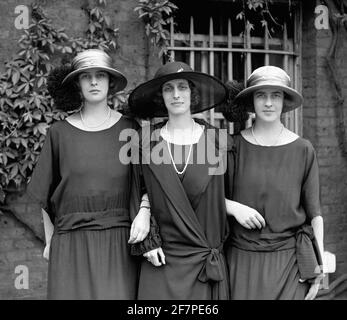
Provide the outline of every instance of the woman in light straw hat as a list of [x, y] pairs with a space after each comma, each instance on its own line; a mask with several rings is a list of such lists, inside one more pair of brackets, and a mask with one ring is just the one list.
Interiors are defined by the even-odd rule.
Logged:
[[136, 132], [138, 126], [136, 122], [111, 109], [107, 103], [108, 94], [125, 88], [127, 81], [123, 74], [112, 67], [111, 59], [103, 50], [91, 49], [80, 53], [72, 60], [72, 68], [57, 68], [51, 74], [48, 80], [49, 92], [58, 106], [64, 110], [80, 109], [62, 121], [55, 122], [47, 133], [43, 148], [27, 189], [29, 195], [45, 209], [54, 223], [54, 230], [50, 230], [49, 220], [45, 219], [45, 231], [48, 236], [44, 256], [49, 259], [48, 284], [48, 299], [132, 299], [136, 298], [138, 268], [137, 263], [130, 254], [128, 241], [134, 243], [143, 240], [148, 233], [150, 213], [147, 206], [138, 212], [141, 197], [140, 180], [135, 176], [131, 165], [122, 163], [119, 156], [119, 151], [125, 143], [118, 138], [123, 130], [131, 128]]
[[234, 188], [232, 196], [234, 200], [252, 208], [249, 212], [245, 211], [235, 217], [238, 223], [231, 223], [231, 233], [228, 251], [228, 261], [230, 273], [231, 299], [314, 299], [317, 293], [322, 275], [323, 231], [323, 222], [320, 209], [319, 194], [318, 166], [314, 149], [309, 141], [298, 136], [286, 128], [281, 122], [281, 114], [302, 106], [302, 96], [295, 90], [290, 87], [290, 78], [284, 70], [273, 66], [266, 66], [256, 69], [248, 78], [246, 88], [235, 97], [235, 102], [242, 105], [250, 112], [254, 112], [256, 116], [254, 124], [249, 128], [234, 136], [236, 149]]
[[140, 143], [142, 164], [139, 168], [143, 176], [151, 205], [151, 213], [155, 218], [159, 226], [161, 238], [157, 243], [158, 248], [151, 250], [138, 250], [137, 254], [142, 254], [147, 260], [143, 260], [141, 267], [138, 295], [139, 299], [229, 299], [228, 276], [223, 247], [228, 234], [228, 227], [225, 202], [225, 189], [231, 190], [234, 160], [232, 139], [204, 121], [192, 118], [192, 114], [201, 112], [220, 104], [226, 99], [227, 88], [216, 78], [207, 74], [194, 71], [184, 62], [170, 62], [159, 68], [153, 79], [138, 86], [129, 97], [130, 110], [136, 115], [146, 118], [162, 117], [167, 116], [168, 120], [152, 126], [144, 126], [140, 133]]

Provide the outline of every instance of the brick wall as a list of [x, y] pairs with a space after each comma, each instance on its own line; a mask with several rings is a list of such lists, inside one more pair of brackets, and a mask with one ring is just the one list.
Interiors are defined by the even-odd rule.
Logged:
[[[302, 57], [304, 106], [303, 111], [303, 135], [313, 143], [316, 150], [320, 169], [321, 201], [325, 224], [325, 244], [326, 250], [330, 251], [336, 255], [337, 269], [332, 278], [336, 278], [340, 275], [347, 272], [347, 156], [343, 155], [338, 125], [337, 111], [335, 106], [336, 102], [336, 93], [327, 67], [325, 58], [329, 50], [331, 39], [331, 30], [316, 30], [314, 26], [314, 8], [320, 1], [304, 1], [303, 16], [303, 53]], [[347, 58], [345, 54], [347, 50], [347, 35], [345, 30], [338, 43], [338, 53], [336, 57], [339, 75], [343, 81], [344, 97], [347, 97]], [[346, 110], [347, 104], [347, 98], [343, 106]]]
[[[46, 299], [47, 262], [42, 258], [43, 244], [36, 238], [31, 230], [9, 213], [4, 213], [0, 211], [0, 300], [11, 299]], [[28, 286], [26, 289], [26, 280], [27, 279]], [[22, 269], [21, 265], [28, 269]], [[27, 274], [29, 278], [24, 278]]]

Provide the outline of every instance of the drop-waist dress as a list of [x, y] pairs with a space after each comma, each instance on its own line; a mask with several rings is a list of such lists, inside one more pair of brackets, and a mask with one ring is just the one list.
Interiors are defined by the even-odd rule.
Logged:
[[135, 121], [122, 116], [119, 121], [108, 129], [94, 132], [81, 130], [65, 120], [54, 123], [48, 131], [39, 159], [27, 188], [28, 194], [48, 212], [54, 224], [54, 232], [51, 243], [48, 276], [48, 299], [135, 299], [137, 292], [138, 271], [137, 262], [131, 254], [128, 242], [131, 219], [131, 206], [135, 212], [139, 202], [140, 192], [139, 180], [135, 183], [130, 162], [126, 162], [126, 155], [120, 155], [120, 151], [128, 141], [122, 141], [120, 134], [124, 130], [136, 131], [139, 127]]
[[234, 139], [235, 145], [235, 166], [234, 185], [232, 199], [255, 209], [263, 216], [266, 222], [266, 228], [248, 230], [237, 223], [235, 219], [231, 219], [231, 232], [227, 251], [230, 276], [231, 299], [303, 299], [309, 287], [308, 281], [320, 273], [319, 266], [320, 259], [310, 220], [320, 214], [318, 166], [314, 148], [308, 140], [299, 138], [289, 144], [271, 147], [255, 145], [249, 142], [241, 135], [235, 135]]

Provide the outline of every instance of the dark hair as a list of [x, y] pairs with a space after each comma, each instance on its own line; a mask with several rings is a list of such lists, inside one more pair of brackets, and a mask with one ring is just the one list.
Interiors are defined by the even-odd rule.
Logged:
[[[200, 94], [198, 90], [193, 82], [187, 79], [189, 87], [191, 91], [191, 103], [190, 108], [193, 109], [200, 103]], [[165, 103], [162, 94], [162, 85], [155, 95], [153, 99], [153, 101], [161, 110], [162, 108], [166, 109]]]
[[244, 89], [244, 84], [235, 80], [227, 81], [225, 84], [228, 90], [228, 94], [227, 99], [224, 103], [217, 107], [217, 111], [221, 112], [226, 120], [230, 122], [235, 122], [242, 123], [248, 120], [250, 114], [246, 110], [245, 106], [240, 101], [236, 103], [235, 98], [238, 93]]
[[[81, 107], [82, 101], [83, 103], [83, 98], [77, 77], [68, 83], [62, 84], [63, 79], [73, 70], [70, 65], [62, 65], [53, 69], [48, 76], [47, 83], [47, 88], [49, 93], [53, 99], [55, 108], [66, 112], [75, 110]], [[109, 86], [108, 95], [113, 95], [115, 92], [117, 82], [108, 72], [109, 78]]]
[[63, 79], [72, 71], [71, 65], [61, 65], [51, 70], [48, 76], [47, 81], [47, 89], [50, 95], [53, 99], [55, 108], [64, 111], [70, 111], [78, 109], [81, 106], [82, 102], [80, 91], [77, 85], [74, 81], [66, 84], [62, 84]]

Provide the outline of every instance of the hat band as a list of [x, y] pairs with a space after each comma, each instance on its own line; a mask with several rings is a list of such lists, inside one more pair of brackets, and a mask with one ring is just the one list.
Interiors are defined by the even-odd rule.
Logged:
[[80, 57], [74, 61], [73, 62], [73, 68], [76, 70], [95, 67], [96, 68], [101, 67], [112, 68], [110, 59], [106, 56], [100, 55], [96, 56], [92, 56]]
[[247, 82], [247, 87], [249, 87], [259, 85], [264, 85], [268, 83], [272, 85], [276, 85], [290, 87], [290, 79], [278, 76], [272, 75], [267, 75], [269, 76], [254, 77], [250, 78]]

